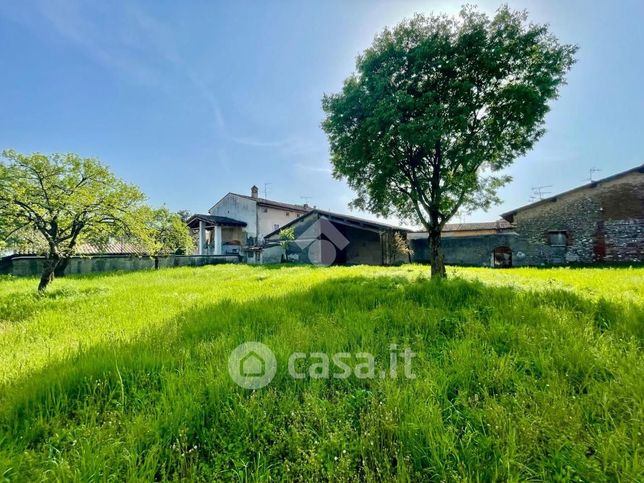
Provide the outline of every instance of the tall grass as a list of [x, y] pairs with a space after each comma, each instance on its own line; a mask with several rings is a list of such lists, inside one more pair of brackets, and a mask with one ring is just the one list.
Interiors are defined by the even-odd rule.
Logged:
[[[644, 387], [642, 269], [510, 270], [453, 269], [450, 281], [428, 281], [425, 267], [376, 268], [362, 267], [345, 268], [216, 266], [62, 279], [43, 297], [34, 294], [34, 280], [0, 280], [0, 475], [9, 480], [245, 480], [268, 479], [309, 480], [544, 480], [637, 481], [642, 478], [642, 427]], [[419, 354], [412, 364], [416, 379], [293, 380], [288, 374], [286, 361], [292, 352], [372, 352], [379, 362], [387, 359], [391, 343], [410, 347]], [[263, 341], [277, 354], [278, 374], [268, 387], [255, 391], [240, 389], [227, 375], [227, 358], [233, 348], [245, 341]]]

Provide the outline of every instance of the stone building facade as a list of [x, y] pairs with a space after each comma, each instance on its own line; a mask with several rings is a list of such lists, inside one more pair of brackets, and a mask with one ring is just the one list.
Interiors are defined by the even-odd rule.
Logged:
[[[506, 225], [496, 222], [496, 229], [486, 234], [480, 231], [480, 224], [464, 224], [456, 228], [457, 236], [451, 230], [444, 234], [441, 241], [446, 263], [461, 265], [496, 266], [532, 266], [599, 263], [644, 262], [644, 165], [601, 180], [590, 183], [503, 214]], [[429, 258], [427, 233], [410, 233], [407, 238], [414, 252], [414, 261], [427, 262]]]
[[623, 173], [591, 183], [504, 214], [503, 218], [514, 225], [516, 231], [523, 242], [524, 257], [523, 264], [531, 265], [608, 262], [644, 262], [644, 165]]

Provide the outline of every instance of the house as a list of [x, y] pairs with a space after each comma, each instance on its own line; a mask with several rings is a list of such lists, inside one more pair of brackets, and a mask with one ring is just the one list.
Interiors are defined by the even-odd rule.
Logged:
[[[529, 265], [559, 265], [573, 263], [630, 262], [644, 262], [644, 164], [637, 167], [538, 201], [503, 214], [502, 219], [497, 222], [454, 225], [446, 225], [441, 242], [446, 264], [479, 265], [502, 267]], [[414, 252], [414, 261], [426, 263], [429, 259], [427, 233], [420, 232], [408, 234], [409, 243]]]
[[[313, 209], [265, 236], [261, 256], [261, 263], [278, 263], [285, 258], [302, 263], [311, 263], [321, 265], [353, 265], [358, 264], [387, 265], [409, 261], [409, 257], [397, 249], [396, 234], [404, 241], [409, 230], [373, 221], [317, 209]], [[286, 250], [280, 243], [280, 232], [286, 228], [292, 228], [295, 239], [287, 243]]]
[[371, 264], [378, 265], [409, 261], [409, 257], [395, 253], [396, 232], [404, 241], [408, 230], [381, 223], [313, 208], [306, 205], [298, 205], [259, 198], [257, 186], [252, 186], [250, 196], [229, 192], [205, 214], [195, 214], [185, 221], [198, 237], [198, 255], [240, 255], [249, 263], [278, 263], [282, 261], [284, 253], [280, 240], [280, 230], [292, 226], [296, 237], [289, 245], [289, 259], [303, 263], [326, 264]]
[[307, 213], [312, 209], [305, 205], [297, 205], [270, 200], [258, 197], [258, 187], [252, 186], [250, 196], [229, 192], [209, 209], [207, 214], [197, 214], [190, 217], [186, 223], [197, 234], [199, 255], [228, 255], [235, 254], [247, 257], [251, 262], [261, 245], [265, 235], [276, 230], [295, 219]]

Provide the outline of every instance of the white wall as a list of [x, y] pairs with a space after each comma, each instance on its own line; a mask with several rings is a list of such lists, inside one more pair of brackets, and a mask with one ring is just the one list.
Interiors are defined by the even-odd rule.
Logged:
[[258, 207], [259, 225], [259, 233], [261, 238], [275, 230], [277, 224], [280, 228], [302, 215], [301, 212], [272, 208], [259, 205]]
[[[248, 223], [245, 229], [247, 236], [253, 237], [257, 237], [257, 222], [256, 201], [229, 193], [210, 209], [209, 214], [217, 216], [223, 216]], [[246, 240], [240, 240], [245, 244]]]
[[[229, 193], [208, 211], [210, 215], [223, 216], [248, 223], [245, 230], [247, 236], [258, 238], [260, 243], [263, 239], [263, 236], [275, 230], [277, 226], [281, 227], [292, 221], [306, 212], [302, 211], [294, 211], [290, 209], [282, 209], [259, 205], [255, 200]], [[246, 240], [240, 240], [245, 244]]]

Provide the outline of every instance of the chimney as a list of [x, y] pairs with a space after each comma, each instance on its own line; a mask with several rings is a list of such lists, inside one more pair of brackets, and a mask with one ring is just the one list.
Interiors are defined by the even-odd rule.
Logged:
[[251, 189], [251, 197], [257, 199], [258, 197], [258, 187], [254, 185], [253, 185]]

